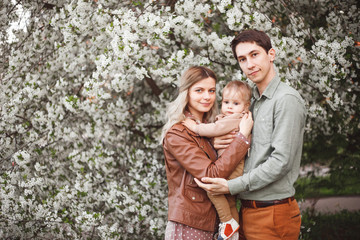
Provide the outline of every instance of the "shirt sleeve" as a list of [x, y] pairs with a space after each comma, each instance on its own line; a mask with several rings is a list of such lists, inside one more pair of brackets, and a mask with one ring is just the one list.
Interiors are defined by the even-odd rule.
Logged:
[[165, 142], [166, 150], [170, 152], [173, 156], [190, 174], [196, 178], [209, 177], [216, 177], [227, 178], [244, 157], [249, 149], [250, 143], [243, 135], [236, 136], [233, 141], [221, 156], [216, 161], [212, 161], [203, 149], [203, 145], [199, 147], [197, 143], [188, 139], [187, 137], [182, 134], [177, 134], [171, 131], [170, 135], [165, 138]]
[[240, 177], [228, 181], [229, 189], [231, 194], [235, 194], [246, 191], [253, 191], [264, 187], [276, 181], [292, 170], [294, 157], [302, 147], [301, 137], [304, 130], [306, 110], [302, 100], [295, 96], [290, 94], [288, 94], [278, 100], [275, 104], [274, 114], [273, 118], [274, 124], [270, 145], [271, 152], [266, 160], [255, 168], [250, 170]]

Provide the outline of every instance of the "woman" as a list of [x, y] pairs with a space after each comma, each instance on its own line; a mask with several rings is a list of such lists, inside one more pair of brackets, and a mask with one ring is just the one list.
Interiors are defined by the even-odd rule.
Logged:
[[242, 130], [235, 136], [233, 141], [221, 156], [217, 160], [217, 153], [209, 142], [208, 138], [199, 136], [185, 127], [181, 122], [186, 118], [190, 118], [198, 122], [212, 122], [217, 113], [216, 96], [216, 77], [213, 71], [205, 67], [199, 66], [189, 68], [182, 76], [180, 82], [179, 94], [175, 101], [171, 103], [167, 112], [167, 122], [163, 128], [162, 139], [165, 161], [168, 185], [168, 223], [166, 228], [165, 239], [212, 239], [216, 225], [216, 213], [215, 209], [208, 198], [206, 192], [195, 184], [194, 178], [211, 177], [220, 177], [227, 178], [244, 157], [248, 150], [249, 146], [248, 138], [252, 127], [253, 122], [250, 115], [246, 114], [238, 126]]

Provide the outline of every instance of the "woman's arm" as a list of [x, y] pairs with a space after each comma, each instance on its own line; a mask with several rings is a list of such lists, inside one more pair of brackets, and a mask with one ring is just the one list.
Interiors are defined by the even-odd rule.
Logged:
[[[209, 157], [210, 155], [214, 156], [215, 153], [209, 142], [201, 137], [199, 142], [195, 141], [195, 137], [189, 134], [184, 127], [168, 132], [164, 140], [164, 151], [166, 151], [172, 155], [166, 158], [171, 163], [173, 157], [173, 161], [178, 163], [196, 178], [209, 177], [216, 177], [227, 178], [233, 170], [245, 156], [249, 148], [250, 143], [247, 137], [251, 130], [253, 124], [252, 119], [247, 116], [242, 122], [243, 131], [236, 135], [233, 141], [220, 157], [215, 161]], [[176, 164], [174, 163], [174, 169], [172, 169], [170, 164], [170, 170], [176, 171]]]
[[196, 178], [201, 178], [206, 176], [211, 177], [220, 177], [227, 178], [246, 154], [250, 145], [246, 138], [242, 135], [238, 135], [222, 155], [219, 159], [211, 159], [210, 156], [216, 156], [215, 151], [207, 140], [203, 138], [200, 142], [200, 146], [193, 140], [193, 136], [187, 135], [182, 132], [170, 131], [164, 139], [164, 151], [166, 151], [170, 154], [167, 157], [168, 166], [170, 171], [176, 171], [178, 167], [178, 163], [184, 168], [193, 176]]

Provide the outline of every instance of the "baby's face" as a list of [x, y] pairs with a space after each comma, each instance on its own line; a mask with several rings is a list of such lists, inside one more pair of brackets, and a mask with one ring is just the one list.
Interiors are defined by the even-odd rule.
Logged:
[[239, 94], [226, 94], [224, 93], [222, 101], [221, 112], [226, 116], [236, 113], [240, 113], [244, 111], [244, 110], [248, 110], [248, 103], [242, 99], [241, 95]]

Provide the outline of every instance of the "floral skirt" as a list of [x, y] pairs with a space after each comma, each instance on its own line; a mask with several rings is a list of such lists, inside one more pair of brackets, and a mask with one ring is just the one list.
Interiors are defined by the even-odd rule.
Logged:
[[186, 225], [171, 221], [168, 221], [166, 228], [165, 235], [165, 240], [212, 240], [213, 238], [213, 232], [206, 231], [193, 228]]

